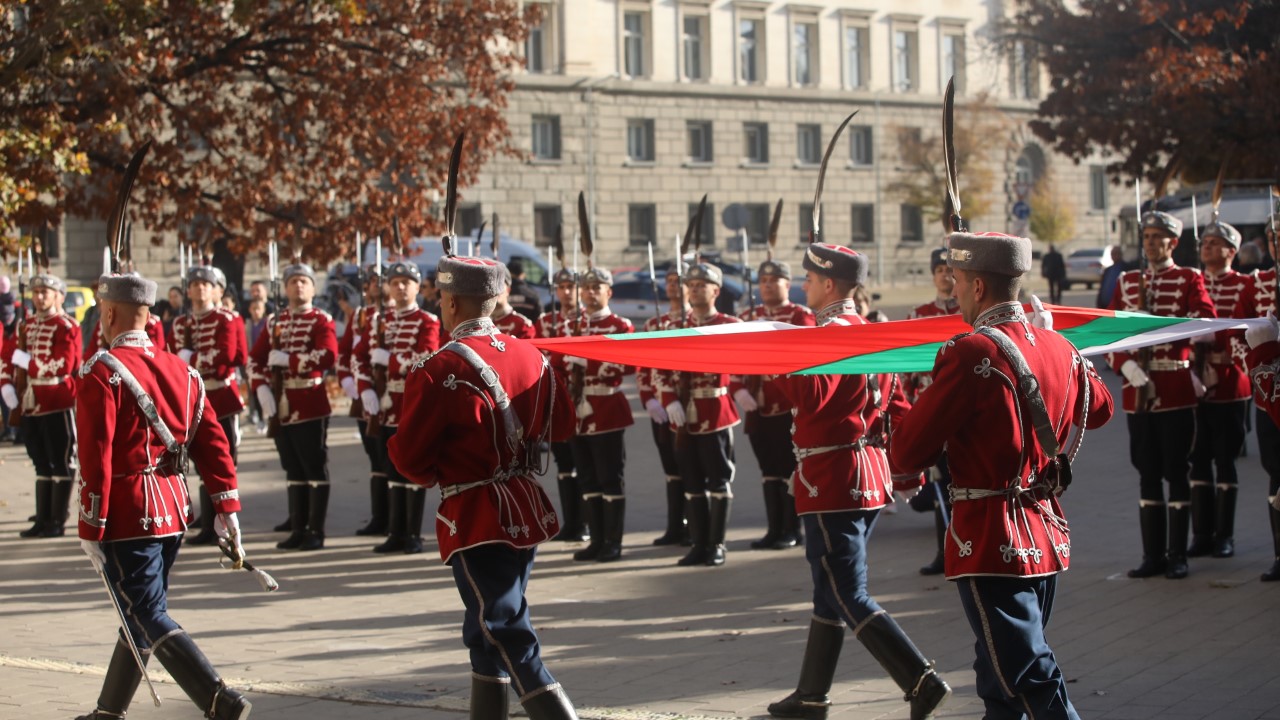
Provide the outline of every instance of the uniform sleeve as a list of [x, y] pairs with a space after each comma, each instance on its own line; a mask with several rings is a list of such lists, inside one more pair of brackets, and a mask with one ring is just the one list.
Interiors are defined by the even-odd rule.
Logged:
[[81, 481], [79, 485], [79, 538], [100, 542], [104, 537], [110, 509], [108, 505], [111, 487], [112, 446], [118, 412], [118, 397], [106, 381], [100, 368], [78, 380], [76, 396], [76, 443]]
[[549, 369], [555, 375], [555, 396], [552, 400], [552, 410], [551, 414], [552, 422], [549, 440], [553, 442], [566, 442], [573, 436], [577, 425], [576, 410], [570, 394], [567, 374], [552, 364]]
[[1187, 303], [1187, 317], [1194, 318], [1216, 318], [1217, 314], [1215, 305], [1205, 286], [1202, 273], [1195, 272], [1189, 285]]
[[233, 318], [234, 322], [234, 330], [237, 342], [237, 353], [232, 363], [236, 368], [245, 367], [248, 361], [247, 332], [244, 317], [238, 314], [234, 314]]
[[[1089, 405], [1084, 424], [1085, 429], [1095, 429], [1101, 427], [1113, 417], [1114, 411], [1114, 402], [1110, 391], [1100, 378], [1092, 363], [1087, 359], [1081, 358], [1085, 365], [1084, 376], [1089, 385]], [[1073, 425], [1080, 426], [1084, 400], [1083, 393], [1080, 393], [1073, 420]]]
[[351, 369], [351, 360], [354, 344], [354, 338], [357, 334], [356, 329], [360, 319], [360, 310], [354, 310], [344, 329], [342, 336], [338, 339], [338, 353], [336, 363], [336, 373], [340, 381], [352, 376]]
[[[199, 472], [201, 480], [211, 499], [217, 512], [238, 512], [241, 508], [239, 498], [235, 464], [231, 457], [229, 442], [207, 397], [205, 397], [203, 410], [200, 421], [191, 435], [188, 452]], [[197, 378], [192, 378], [192, 382], [198, 382]]]
[[[438, 384], [430, 368], [424, 367], [412, 371], [407, 378], [401, 417], [407, 419], [412, 418], [412, 422], [403, 422], [387, 445], [388, 456], [396, 469], [402, 476], [419, 485], [430, 488], [438, 482], [436, 469], [441, 450], [447, 442], [446, 425], [452, 417], [466, 414], [459, 408], [449, 407], [447, 412], [441, 411]], [[451, 393], [451, 399], [477, 403], [476, 411], [478, 420], [478, 399], [470, 393]]]
[[362, 334], [351, 350], [349, 363], [356, 382], [358, 391], [373, 390], [372, 366], [370, 359], [371, 341], [370, 334]]
[[1247, 358], [1247, 363], [1252, 386], [1259, 408], [1265, 411], [1275, 424], [1280, 425], [1280, 372], [1280, 341], [1271, 341], [1262, 344], [1250, 351]]
[[964, 345], [953, 345], [950, 340], [939, 352], [932, 375], [932, 383], [921, 392], [914, 405], [898, 423], [890, 449], [891, 466], [895, 474], [915, 473], [935, 465], [952, 431], [970, 421], [972, 409], [975, 405], [973, 394], [982, 386], [972, 381], [974, 363], [965, 362]]
[[271, 349], [272, 318], [268, 318], [249, 353], [249, 360], [247, 370], [251, 387], [255, 392], [258, 387], [268, 384], [270, 376], [269, 368], [267, 362]]

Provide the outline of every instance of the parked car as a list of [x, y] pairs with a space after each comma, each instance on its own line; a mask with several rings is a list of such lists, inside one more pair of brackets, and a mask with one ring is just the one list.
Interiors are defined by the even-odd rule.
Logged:
[[[502, 232], [500, 238], [499, 259], [506, 264], [515, 259], [521, 259], [525, 268], [525, 278], [537, 291], [544, 308], [550, 306], [553, 294], [550, 287], [546, 252]], [[443, 247], [439, 237], [419, 237], [410, 241], [405, 253], [418, 265], [423, 277], [434, 276], [438, 262], [443, 255]], [[473, 236], [459, 236], [455, 252], [460, 255], [469, 255], [474, 245], [478, 255], [490, 256], [492, 244], [492, 230], [488, 229], [478, 240]], [[367, 242], [364, 249], [364, 261], [366, 265], [374, 262], [375, 243]], [[384, 238], [384, 253], [389, 252]]]
[[1100, 283], [1104, 272], [1112, 264], [1111, 251], [1111, 245], [1098, 248], [1084, 248], [1073, 251], [1065, 260], [1066, 272], [1066, 279], [1063, 285], [1063, 289], [1069, 289], [1072, 284], [1082, 283], [1089, 289]]
[[95, 305], [95, 295], [92, 289], [83, 286], [69, 285], [65, 294], [63, 308], [66, 313], [74, 318], [78, 324], [82, 322], [87, 311]]
[[[639, 328], [645, 321], [669, 309], [665, 288], [665, 277], [657, 282], [657, 296], [656, 301], [648, 272], [623, 271], [614, 275], [613, 294], [610, 306], [613, 312], [629, 319]], [[726, 277], [716, 304], [718, 311], [736, 315], [735, 306], [745, 293], [745, 288], [737, 279]]]

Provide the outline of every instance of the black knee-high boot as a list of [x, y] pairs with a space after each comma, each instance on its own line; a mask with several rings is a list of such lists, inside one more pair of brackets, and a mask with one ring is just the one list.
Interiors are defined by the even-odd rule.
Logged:
[[832, 685], [846, 630], [844, 625], [820, 621], [815, 618], [811, 622], [796, 691], [780, 701], [769, 705], [767, 709], [771, 716], [781, 718], [798, 718], [810, 720], [824, 720], [828, 715], [828, 710], [831, 704], [828, 695]]
[[1236, 484], [1223, 483], [1218, 485], [1215, 500], [1215, 531], [1213, 557], [1218, 558], [1228, 558], [1234, 556], [1234, 529], [1238, 488]]
[[1167, 520], [1165, 503], [1158, 501], [1144, 501], [1139, 510], [1143, 558], [1140, 566], [1128, 572], [1130, 578], [1145, 578], [1164, 574], [1167, 568], [1166, 552], [1167, 532]]
[[603, 498], [602, 521], [602, 528], [603, 540], [596, 560], [600, 562], [610, 562], [622, 558], [622, 541], [624, 532], [626, 503], [625, 497], [611, 497]]
[[[79, 717], [75, 720], [115, 720], [124, 718], [142, 678], [142, 673], [126, 640], [119, 638], [108, 666], [95, 711]], [[140, 654], [144, 665], [149, 661], [151, 655], [149, 651]]]
[[924, 720], [950, 696], [951, 689], [934, 670], [932, 665], [917, 648], [902, 629], [889, 614], [882, 612], [865, 621], [857, 637], [905, 694], [904, 700], [911, 704], [911, 720]]
[[709, 499], [709, 525], [706, 564], [710, 566], [720, 566], [724, 564], [726, 559], [725, 541], [730, 510], [732, 503], [732, 497], [727, 495], [721, 496], [711, 495]]
[[582, 502], [590, 535], [590, 541], [587, 547], [574, 553], [573, 559], [579, 561], [595, 560], [599, 557], [604, 540], [603, 523], [603, 499], [601, 495], [595, 494], [590, 497], [583, 498]]
[[426, 490], [420, 486], [413, 485], [406, 488], [406, 513], [405, 546], [403, 550], [404, 554], [417, 554], [423, 552], [422, 530], [425, 512]]
[[325, 526], [330, 495], [330, 485], [328, 481], [322, 481], [310, 486], [308, 497], [308, 522], [305, 537], [299, 549], [307, 551], [320, 549], [324, 547], [325, 535]]
[[387, 534], [389, 505], [387, 475], [380, 473], [371, 473], [369, 483], [372, 516], [368, 524], [358, 529], [355, 535], [362, 536], [378, 536]]
[[19, 533], [20, 537], [28, 538], [41, 537], [51, 522], [51, 515], [53, 488], [53, 481], [49, 478], [36, 477], [35, 486], [35, 518], [32, 527]]
[[226, 687], [219, 675], [193, 641], [185, 632], [179, 631], [163, 639], [154, 647], [153, 654], [205, 716], [213, 720], [238, 720], [248, 717], [252, 705], [240, 692]]
[[677, 562], [678, 566], [690, 566], [705, 565], [709, 555], [708, 539], [709, 525], [709, 500], [706, 493], [691, 496], [687, 495], [685, 505], [692, 545], [688, 553]]
[[388, 499], [388, 537], [384, 542], [373, 548], [373, 552], [379, 553], [402, 552], [406, 546], [406, 536], [407, 512], [406, 507], [408, 490], [406, 484], [394, 482], [389, 484]]
[[688, 537], [688, 532], [685, 522], [685, 499], [683, 485], [679, 478], [667, 478], [665, 484], [667, 519], [666, 530], [664, 534], [653, 541], [653, 545], [662, 546], [679, 544], [685, 542]]
[[302, 544], [306, 534], [308, 499], [310, 489], [305, 481], [289, 481], [287, 488], [287, 499], [290, 518], [290, 535], [283, 541], [277, 543], [277, 549], [298, 549]]
[[1167, 556], [1168, 564], [1165, 575], [1168, 579], [1181, 579], [1187, 577], [1189, 570], [1187, 559], [1187, 548], [1190, 519], [1190, 508], [1184, 503], [1175, 504], [1171, 502], [1168, 508], [1168, 547]]
[[1268, 509], [1271, 532], [1273, 543], [1274, 561], [1272, 567], [1266, 572], [1262, 574], [1261, 579], [1264, 582], [1271, 582], [1280, 581], [1280, 512], [1273, 506], [1269, 502]]
[[778, 541], [781, 534], [781, 528], [782, 520], [779, 494], [776, 489], [780, 486], [785, 490], [785, 486], [780, 480], [770, 478], [762, 483], [762, 491], [766, 513], [766, 532], [763, 537], [750, 543], [751, 549], [773, 549], [774, 544]]
[[508, 720], [509, 690], [510, 682], [509, 678], [484, 677], [473, 674], [469, 716], [470, 720]]

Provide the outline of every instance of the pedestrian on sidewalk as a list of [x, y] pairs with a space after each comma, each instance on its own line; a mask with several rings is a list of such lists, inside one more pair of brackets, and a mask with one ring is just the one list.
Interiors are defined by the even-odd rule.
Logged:
[[564, 377], [530, 343], [500, 333], [490, 318], [498, 295], [504, 290], [503, 265], [492, 259], [447, 255], [438, 263], [438, 286], [441, 293], [441, 321], [453, 340], [411, 370], [405, 382], [403, 417], [398, 431], [388, 442], [388, 458], [409, 481], [425, 487], [440, 486], [441, 500], [437, 514], [437, 538], [442, 560], [450, 566], [465, 609], [462, 634], [470, 653], [472, 675], [471, 718], [507, 718], [508, 686], [512, 686], [531, 720], [573, 720], [577, 718], [567, 695], [543, 664], [525, 596], [537, 545], [552, 538], [560, 527], [552, 503], [533, 475], [541, 469], [541, 443], [569, 439], [576, 420]]
[[1051, 244], [1048, 251], [1043, 256], [1041, 262], [1041, 275], [1047, 280], [1050, 302], [1054, 304], [1061, 304], [1062, 298], [1063, 284], [1066, 278], [1066, 269], [1062, 254]]

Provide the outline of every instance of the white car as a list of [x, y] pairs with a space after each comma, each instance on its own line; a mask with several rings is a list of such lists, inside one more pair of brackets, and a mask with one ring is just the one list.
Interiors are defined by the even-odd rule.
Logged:
[[1102, 247], [1077, 249], [1065, 258], [1066, 281], [1063, 289], [1069, 288], [1072, 284], [1083, 284], [1089, 289], [1100, 283], [1104, 272], [1113, 264], [1111, 253], [1112, 245]]

